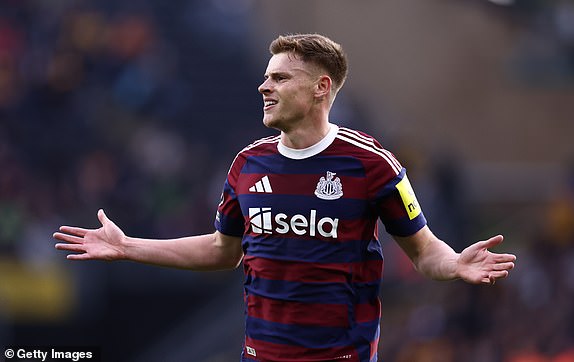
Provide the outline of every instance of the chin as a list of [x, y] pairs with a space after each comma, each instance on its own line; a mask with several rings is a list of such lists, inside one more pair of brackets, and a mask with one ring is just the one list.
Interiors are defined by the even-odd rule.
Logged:
[[263, 119], [263, 123], [266, 127], [276, 129], [281, 129], [281, 122], [271, 117], [265, 117], [264, 115]]

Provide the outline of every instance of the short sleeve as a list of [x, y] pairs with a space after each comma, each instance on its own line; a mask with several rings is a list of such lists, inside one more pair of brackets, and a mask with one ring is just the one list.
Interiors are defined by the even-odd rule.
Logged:
[[406, 173], [406, 169], [402, 168], [398, 175], [385, 184], [377, 193], [374, 201], [377, 212], [386, 229], [389, 234], [397, 236], [408, 236], [415, 233], [427, 224], [427, 222]]
[[237, 183], [237, 179], [243, 163], [241, 157], [236, 157], [229, 171], [221, 193], [221, 197], [216, 214], [214, 225], [217, 231], [227, 235], [242, 237], [245, 231], [245, 224], [237, 195], [235, 191], [235, 187]]

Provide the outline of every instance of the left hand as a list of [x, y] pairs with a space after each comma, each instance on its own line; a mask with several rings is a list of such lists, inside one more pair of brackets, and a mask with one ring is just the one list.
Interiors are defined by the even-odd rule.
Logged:
[[510, 270], [514, 268], [514, 263], [516, 256], [512, 254], [499, 254], [491, 252], [488, 249], [496, 246], [503, 242], [503, 235], [497, 235], [487, 240], [478, 242], [468, 247], [461, 252], [457, 261], [457, 273], [460, 278], [469, 283], [476, 284], [485, 284], [494, 285], [495, 281], [507, 277]]

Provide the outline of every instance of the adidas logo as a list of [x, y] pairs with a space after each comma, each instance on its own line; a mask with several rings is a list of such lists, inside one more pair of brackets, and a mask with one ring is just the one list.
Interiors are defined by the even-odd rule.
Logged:
[[264, 176], [261, 180], [257, 181], [254, 186], [250, 187], [249, 190], [250, 192], [265, 193], [271, 193], [273, 192], [268, 176]]

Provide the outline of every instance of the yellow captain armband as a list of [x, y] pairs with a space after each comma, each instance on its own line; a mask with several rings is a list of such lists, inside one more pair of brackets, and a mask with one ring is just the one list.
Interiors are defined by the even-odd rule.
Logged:
[[410, 183], [406, 174], [403, 178], [396, 186], [397, 190], [398, 190], [410, 220], [414, 219], [421, 213], [421, 209], [419, 204], [417, 200], [413, 189]]

